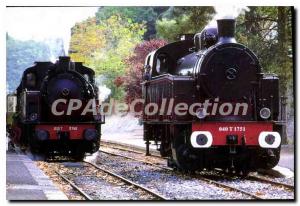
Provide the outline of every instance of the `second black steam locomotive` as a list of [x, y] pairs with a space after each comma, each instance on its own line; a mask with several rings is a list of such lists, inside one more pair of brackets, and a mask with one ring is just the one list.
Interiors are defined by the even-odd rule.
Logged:
[[98, 151], [100, 143], [101, 130], [101, 126], [104, 122], [104, 117], [100, 114], [99, 109], [100, 105], [98, 97], [98, 88], [95, 83], [93, 70], [85, 66], [79, 62], [72, 62], [68, 56], [62, 56], [56, 63], [48, 62], [36, 62], [34, 66], [26, 69], [23, 74], [21, 82], [16, 93], [17, 103], [10, 136], [13, 142], [24, 149], [29, 148], [34, 153], [41, 153], [49, 155], [64, 155], [82, 159], [85, 153], [92, 153]]
[[[143, 118], [144, 126], [144, 139], [148, 145], [150, 141], [154, 141], [158, 144], [161, 155], [168, 158], [169, 166], [176, 167], [185, 171], [219, 168], [242, 174], [260, 168], [272, 168], [279, 162], [281, 144], [283, 137], [283, 128], [285, 124], [280, 115], [281, 105], [281, 99], [279, 95], [279, 78], [274, 74], [264, 74], [258, 59], [254, 53], [244, 45], [237, 43], [234, 37], [235, 29], [235, 19], [219, 19], [216, 26], [207, 26], [202, 32], [192, 36], [184, 35], [182, 40], [168, 44], [154, 51], [147, 56], [145, 63], [145, 72], [143, 86], [143, 96], [145, 103]], [[176, 109], [163, 111], [161, 105], [171, 105], [176, 105], [181, 114], [176, 114]], [[150, 106], [155, 104], [159, 105], [158, 109]]]

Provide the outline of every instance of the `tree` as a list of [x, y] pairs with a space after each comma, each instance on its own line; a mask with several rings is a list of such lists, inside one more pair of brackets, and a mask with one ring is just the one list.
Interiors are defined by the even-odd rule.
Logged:
[[[250, 7], [250, 11], [239, 17], [237, 27], [238, 41], [248, 46], [255, 52], [259, 59], [265, 73], [274, 73], [279, 76], [280, 88], [280, 95], [287, 97], [287, 117], [288, 125], [292, 125], [294, 124], [293, 95], [293, 57], [291, 52], [293, 48], [292, 43], [292, 26], [293, 22], [292, 15], [292, 7]], [[287, 130], [285, 128], [283, 132], [287, 132], [288, 136], [293, 138], [293, 127]]]
[[80, 23], [76, 23], [74, 27], [72, 27], [71, 31], [71, 35], [72, 37], [70, 42], [69, 53], [72, 59], [79, 62], [83, 62], [88, 65], [92, 64], [93, 55], [100, 49], [98, 48], [103, 48], [105, 45], [104, 30], [103, 32], [104, 28], [96, 24], [96, 21], [95, 16], [94, 18], [90, 18]]
[[19, 84], [24, 70], [33, 65], [35, 61], [49, 61], [51, 57], [51, 52], [46, 44], [30, 40], [31, 41], [23, 41], [17, 40], [11, 37], [7, 33], [6, 38], [6, 51], [7, 55], [6, 59], [7, 65], [6, 73], [8, 86], [7, 91], [11, 92], [15, 90]]
[[118, 77], [115, 81], [115, 84], [119, 86], [123, 84], [125, 88], [126, 93], [125, 100], [128, 103], [130, 103], [135, 99], [141, 98], [142, 91], [141, 84], [143, 80], [143, 76], [144, 70], [143, 68], [145, 59], [148, 54], [153, 51], [163, 46], [168, 43], [164, 40], [157, 39], [155, 40], [145, 41], [137, 45], [134, 50], [133, 55], [129, 57], [126, 61], [126, 71], [125, 75], [121, 78], [122, 77]]
[[137, 7], [131, 6], [133, 7], [100, 7], [98, 11], [96, 13], [96, 20], [100, 22], [109, 18], [112, 16], [117, 15], [123, 17], [121, 18], [130, 19], [136, 23], [145, 24], [146, 26], [146, 31], [143, 36], [145, 40], [149, 40], [150, 39], [155, 38], [156, 34], [155, 23], [157, 19], [162, 13], [168, 9], [168, 7]]
[[122, 99], [124, 95], [124, 89], [121, 87], [116, 87], [114, 83], [115, 78], [124, 74], [125, 68], [124, 60], [133, 52], [135, 45], [141, 42], [145, 30], [143, 24], [135, 23], [130, 19], [127, 19], [120, 16], [112, 16], [109, 18], [99, 22], [94, 18], [88, 20], [77, 24], [72, 30], [71, 44], [70, 47], [70, 56], [76, 61], [80, 61], [84, 60], [85, 65], [95, 69], [97, 75], [101, 75], [104, 76], [106, 86], [108, 86], [112, 91], [112, 97], [118, 99]]
[[205, 26], [208, 22], [213, 16], [215, 12], [213, 7], [170, 7], [162, 16], [162, 18], [156, 22], [156, 29], [159, 37], [165, 39], [169, 41], [175, 41], [180, 34], [185, 34], [190, 33], [192, 34], [200, 32]]
[[286, 95], [288, 87], [292, 85], [292, 75], [293, 71], [292, 64], [292, 59], [289, 52], [292, 50], [292, 34], [291, 30], [292, 26], [291, 12], [291, 8], [287, 7], [250, 7], [250, 11], [245, 13], [245, 15], [241, 15], [238, 19], [237, 28], [237, 38], [238, 42], [245, 44], [257, 55], [263, 68], [264, 72], [275, 73], [279, 75], [280, 81], [281, 94]]
[[292, 24], [291, 13], [291, 9], [287, 7], [278, 7], [277, 9], [278, 15], [277, 14], [278, 36], [278, 42], [277, 46], [278, 50], [278, 68], [282, 68], [280, 69], [276, 69], [278, 70], [283, 82], [288, 84], [283, 84], [282, 87], [285, 92], [291, 84], [292, 82], [293, 69], [292, 66], [292, 60], [289, 55], [289, 54], [292, 49], [292, 30], [291, 32]]

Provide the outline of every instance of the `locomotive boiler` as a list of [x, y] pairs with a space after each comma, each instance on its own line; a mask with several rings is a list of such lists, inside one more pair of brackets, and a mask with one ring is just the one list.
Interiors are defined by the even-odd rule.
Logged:
[[217, 26], [207, 26], [201, 32], [194, 35], [183, 35], [181, 40], [166, 45], [152, 52], [146, 57], [143, 87], [143, 96], [145, 103], [143, 116], [144, 130], [144, 139], [148, 147], [151, 140], [159, 145], [159, 150], [162, 156], [168, 157], [168, 165], [186, 171], [190, 171], [219, 168], [239, 174], [246, 174], [250, 171], [262, 168], [272, 168], [278, 163], [280, 156], [280, 151], [283, 134], [284, 121], [280, 118], [281, 102], [279, 95], [279, 79], [277, 75], [264, 73], [257, 56], [247, 47], [235, 41], [235, 19], [221, 19], [217, 21]]
[[78, 159], [82, 159], [86, 153], [92, 153], [98, 151], [100, 143], [101, 126], [104, 122], [104, 118], [100, 113], [98, 95], [98, 89], [95, 83], [93, 70], [85, 66], [80, 62], [72, 62], [68, 56], [61, 56], [56, 63], [48, 62], [35, 62], [35, 65], [25, 70], [23, 74], [21, 82], [16, 91], [17, 104], [10, 135], [12, 141], [23, 149], [29, 148], [33, 153], [39, 153], [56, 156], [70, 156]]

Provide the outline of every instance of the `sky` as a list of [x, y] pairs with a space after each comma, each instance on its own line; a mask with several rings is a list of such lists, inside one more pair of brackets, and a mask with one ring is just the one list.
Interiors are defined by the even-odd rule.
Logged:
[[94, 15], [98, 8], [96, 7], [7, 7], [5, 17], [6, 15], [6, 30], [8, 34], [16, 39], [23, 40], [30, 40], [43, 41], [44, 39], [55, 38], [62, 38], [64, 41], [65, 51], [68, 51], [68, 49], [71, 33], [71, 28], [75, 23], [86, 19]]
[[[70, 29], [75, 23], [86, 19], [89, 17], [93, 16], [98, 9], [98, 7], [6, 7], [6, 30], [10, 36], [20, 40], [30, 40], [43, 41], [44, 39], [55, 38], [61, 38], [64, 40], [65, 52], [67, 54], [71, 33]], [[217, 12], [216, 18], [231, 15], [230, 19], [231, 18], [235, 18], [242, 12], [247, 10], [247, 7], [239, 6], [216, 6], [215, 8]], [[210, 24], [216, 24], [215, 18]]]

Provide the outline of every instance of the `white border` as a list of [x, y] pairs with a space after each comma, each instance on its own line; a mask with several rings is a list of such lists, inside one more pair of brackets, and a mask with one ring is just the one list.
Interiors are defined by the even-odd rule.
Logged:
[[128, 0], [124, 1], [110, 0], [69, 0], [54, 0], [50, 1], [42, 0], [32, 0], [28, 1], [22, 0], [6, 0], [6, 5], [11, 6], [71, 6], [100, 6], [98, 5], [107, 6], [217, 6], [228, 5], [251, 6], [287, 6], [294, 5], [296, 1], [290, 0], [266, 0], [264, 1], [246, 0], [241, 1], [239, 0], [224, 1], [214, 0], [205, 1], [201, 0], [197, 1], [193, 0], [184, 0], [186, 1], [178, 0], [169, 1], [155, 0], [148, 0], [144, 1], [138, 0]]
[[[238, 0], [223, 0], [221, 4], [219, 0], [207, 0], [205, 1], [201, 0], [197, 1], [193, 0], [187, 0], [183, 1], [177, 0], [170, 1], [154, 0], [143, 1], [139, 0], [128, 0], [124, 1], [110, 0], [97, 0], [99, 1], [91, 0], [47, 0], [49, 1], [41, 0], [5, 0], [0, 2], [0, 67], [2, 71], [1, 76], [0, 74], [1, 107], [0, 113], [2, 121], [5, 122], [6, 116], [6, 112], [4, 108], [6, 108], [6, 41], [5, 28], [3, 27], [5, 20], [5, 6], [37, 6], [35, 5], [43, 6], [91, 6], [95, 5], [97, 6], [101, 5], [130, 6], [159, 6], [168, 6], [173, 5], [182, 6], [186, 5], [193, 6], [202, 6], [225, 5], [229, 4], [233, 5], [248, 6], [295, 6], [296, 11], [299, 7], [300, 1], [292, 0], [267, 0], [263, 1], [255, 0], [246, 0], [242, 1]], [[6, 198], [6, 170], [3, 168], [0, 178], [1, 189], [0, 196], [1, 202], [8, 205]], [[1, 124], [2, 139], [0, 137], [1, 151], [1, 161], [4, 166], [5, 160], [6, 149], [5, 146], [5, 135], [6, 128], [5, 124]], [[297, 40], [297, 53], [296, 60], [298, 66], [299, 64], [298, 60], [300, 44]], [[296, 81], [294, 84], [298, 98], [300, 95], [300, 91], [297, 87]], [[296, 107], [298, 107], [297, 114], [298, 118], [300, 115], [299, 108], [300, 104], [298, 99]], [[297, 16], [299, 12], [296, 16], [296, 28], [299, 28], [300, 24]], [[300, 73], [298, 69], [296, 80], [300, 80]], [[300, 128], [299, 120], [294, 128]], [[286, 203], [282, 202], [283, 205], [290, 205], [289, 201]], [[156, 203], [156, 205], [166, 205], [163, 203]], [[105, 205], [112, 203], [100, 202]], [[24, 204], [32, 205], [30, 201]], [[90, 205], [100, 205], [96, 202]], [[208, 205], [208, 203], [201, 202], [201, 204]], [[298, 139], [297, 144], [297, 148], [300, 141]], [[299, 159], [297, 159], [297, 165], [299, 165]], [[265, 204], [274, 204], [265, 202]], [[56, 204], [60, 205], [63, 203], [57, 203]], [[76, 204], [76, 201], [71, 204]], [[122, 205], [122, 202], [118, 203]]]
[[[272, 132], [264, 131], [259, 134], [259, 138], [258, 139], [260, 147], [265, 148], [278, 148], [280, 146], [281, 142], [281, 137], [279, 133], [277, 132]], [[273, 144], [271, 145], [266, 142], [265, 139], [267, 135], [273, 135], [275, 138], [275, 140]]]
[[[191, 136], [190, 141], [191, 139], [191, 145], [195, 148], [207, 148], [211, 147], [213, 140], [212, 134], [208, 131], [196, 131], [192, 133]], [[198, 135], [199, 135], [201, 134], [205, 135], [208, 139], [207, 143], [205, 145], [201, 145], [197, 144], [197, 141], [196, 140]]]

